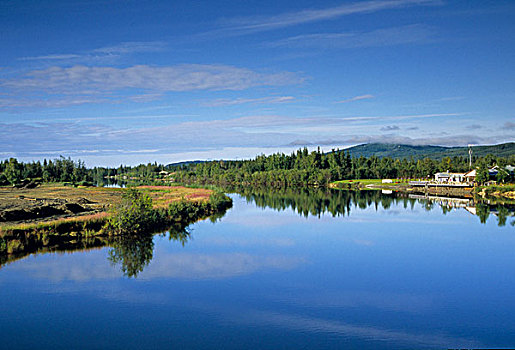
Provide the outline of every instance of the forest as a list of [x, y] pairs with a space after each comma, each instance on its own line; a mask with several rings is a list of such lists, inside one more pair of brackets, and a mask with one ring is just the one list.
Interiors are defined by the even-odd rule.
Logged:
[[[473, 168], [484, 169], [497, 165], [502, 167], [515, 164], [515, 155], [500, 157], [492, 154], [472, 157], [472, 168], [469, 164], [469, 158], [464, 156], [444, 157], [440, 159], [424, 158], [420, 159], [410, 158], [397, 158], [372, 156], [368, 157], [354, 157], [346, 150], [334, 150], [325, 154], [319, 150], [309, 152], [306, 147], [290, 154], [278, 153], [266, 156], [262, 154], [250, 160], [224, 160], [184, 163], [173, 165], [165, 165], [154, 163], [142, 164], [133, 167], [121, 165], [117, 168], [101, 167], [86, 168], [84, 162], [62, 157], [52, 160], [36, 161], [25, 163], [13, 158], [0, 162], [0, 185], [17, 184], [23, 181], [62, 182], [77, 185], [103, 185], [110, 178], [125, 181], [134, 181], [147, 184], [163, 180], [163, 172], [167, 174], [166, 180], [170, 182], [192, 184], [247, 184], [279, 187], [290, 186], [324, 186], [334, 181], [350, 179], [375, 179], [386, 178], [421, 179], [430, 178], [437, 172], [447, 171], [454, 172], [466, 172]], [[501, 182], [513, 182], [513, 174], [503, 174], [503, 178], [497, 179]]]
[[[495, 165], [504, 166], [515, 163], [515, 156], [500, 157], [490, 154], [483, 157], [472, 156], [472, 168], [469, 164], [469, 158], [463, 156], [445, 157], [439, 160], [426, 157], [422, 159], [407, 158], [397, 159], [386, 157], [352, 157], [349, 152], [337, 150], [323, 154], [320, 149], [310, 152], [305, 147], [289, 155], [278, 153], [268, 156], [260, 155], [251, 160], [227, 161], [214, 161], [179, 165], [172, 168], [176, 181], [185, 183], [240, 184], [247, 184], [271, 186], [305, 186], [313, 185], [324, 186], [336, 180], [361, 179], [402, 178], [406, 179], [423, 178], [432, 178], [435, 173], [444, 171], [457, 172], [466, 172], [474, 168], [485, 169]], [[501, 181], [513, 181], [512, 177], [506, 176]]]

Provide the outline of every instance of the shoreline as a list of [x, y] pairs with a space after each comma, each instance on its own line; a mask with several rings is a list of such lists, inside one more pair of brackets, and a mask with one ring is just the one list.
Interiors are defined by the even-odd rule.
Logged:
[[380, 183], [381, 180], [350, 180], [330, 183], [329, 188], [343, 190], [387, 190], [405, 193], [420, 194], [439, 195], [463, 198], [473, 198], [479, 196], [484, 199], [491, 199], [511, 201], [515, 200], [515, 186], [510, 184], [506, 185], [476, 186], [446, 186], [442, 185], [438, 186], [415, 186], [411, 185], [407, 182], [387, 183]]
[[[65, 217], [53, 216], [41, 217], [36, 220], [25, 220], [27, 222], [3, 221], [0, 226], [0, 256], [10, 255], [29, 254], [40, 249], [46, 249], [51, 250], [59, 245], [73, 246], [85, 240], [96, 239], [109, 239], [124, 235], [124, 233], [114, 230], [109, 226], [112, 215], [111, 208], [121, 201], [121, 194], [123, 190], [116, 189], [118, 195], [110, 202], [100, 203], [103, 210], [90, 213]], [[192, 189], [183, 187], [155, 186], [143, 186], [137, 189], [150, 196], [152, 203], [151, 216], [148, 220], [155, 222], [152, 234], [169, 230], [177, 226], [184, 227], [199, 220], [219, 215], [233, 205], [231, 199], [225, 196], [218, 196], [215, 191], [203, 189]], [[61, 194], [66, 193], [68, 197], [64, 195], [59, 199], [68, 204], [78, 192], [58, 187], [51, 187], [52, 191], [58, 190]], [[25, 202], [25, 198], [15, 199], [2, 206], [5, 207]], [[39, 200], [43, 206], [38, 209], [47, 208], [48, 201]], [[38, 210], [33, 206], [24, 209]], [[9, 210], [22, 210], [9, 208]], [[38, 193], [33, 190], [32, 194]], [[45, 193], [49, 193], [47, 188]], [[48, 213], [52, 213], [46, 209]]]

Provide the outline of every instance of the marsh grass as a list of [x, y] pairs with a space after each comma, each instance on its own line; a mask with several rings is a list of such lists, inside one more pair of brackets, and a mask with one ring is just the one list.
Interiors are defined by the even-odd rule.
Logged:
[[93, 232], [98, 232], [105, 223], [109, 215], [106, 211], [93, 214], [56, 219], [55, 220], [31, 223], [26, 223], [10, 225], [4, 225], [0, 227], [0, 236], [15, 236], [21, 233], [36, 233], [42, 231], [54, 234], [69, 234], [85, 232], [91, 235]]
[[130, 237], [146, 237], [155, 233], [162, 232], [170, 227], [178, 224], [184, 226], [209, 216], [221, 213], [232, 205], [232, 200], [222, 193], [204, 189], [194, 189], [182, 187], [156, 186], [144, 186], [140, 188], [130, 188], [121, 190], [119, 200], [112, 204], [110, 210], [87, 215], [62, 218], [47, 221], [16, 224], [12, 225], [4, 224], [0, 227], [0, 254], [18, 254], [54, 244], [71, 244], [76, 240], [81, 241], [88, 238], [125, 236]]

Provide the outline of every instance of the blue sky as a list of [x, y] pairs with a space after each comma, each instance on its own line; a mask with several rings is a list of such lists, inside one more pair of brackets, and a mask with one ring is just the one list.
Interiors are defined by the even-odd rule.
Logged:
[[156, 161], [163, 163], [195, 159], [246, 158], [278, 151], [289, 152], [299, 147], [321, 147], [325, 150], [368, 142], [386, 142], [441, 145], [493, 144], [515, 140], [515, 1], [388, 0], [379, 1], [201, 1], [191, 2], [131, 0], [33, 1], [3, 0], [0, 8], [0, 158], [16, 157], [23, 160], [54, 158], [60, 155], [85, 160], [88, 166], [148, 163]]

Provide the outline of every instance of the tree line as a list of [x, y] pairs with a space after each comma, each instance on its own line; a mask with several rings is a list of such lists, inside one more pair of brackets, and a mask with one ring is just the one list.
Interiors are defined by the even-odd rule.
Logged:
[[128, 179], [135, 178], [143, 180], [152, 181], [159, 177], [159, 172], [166, 168], [165, 166], [155, 163], [142, 164], [133, 167], [121, 165], [117, 168], [101, 167], [86, 168], [85, 162], [80, 160], [76, 161], [62, 156], [56, 159], [52, 160], [43, 159], [43, 161], [21, 162], [15, 158], [11, 158], [0, 162], [0, 185], [18, 184], [24, 181], [53, 182], [60, 182], [78, 185], [102, 185], [110, 178]]
[[87, 169], [84, 162], [80, 160], [74, 161], [70, 158], [61, 157], [54, 160], [35, 161], [26, 163], [20, 162], [15, 158], [11, 158], [7, 160], [0, 162], [0, 184], [5, 184], [9, 183], [14, 185], [19, 183], [24, 180], [32, 180], [36, 179], [45, 182], [66, 182], [77, 183], [91, 181], [91, 171]]
[[[166, 170], [170, 172], [175, 182], [205, 184], [247, 184], [278, 187], [289, 186], [306, 186], [315, 185], [324, 186], [336, 180], [362, 179], [396, 178], [411, 179], [415, 178], [424, 179], [431, 178], [437, 172], [465, 172], [471, 169], [468, 157], [459, 156], [445, 157], [439, 160], [428, 158], [419, 159], [409, 158], [396, 159], [388, 157], [351, 157], [350, 153], [343, 150], [334, 150], [325, 154], [318, 150], [309, 152], [306, 147], [290, 154], [278, 153], [267, 156], [261, 155], [249, 160], [225, 160], [198, 162], [167, 166], [156, 163], [141, 164], [133, 167], [121, 165], [117, 168], [103, 167], [86, 168], [84, 162], [62, 157], [54, 160], [48, 160], [25, 163], [18, 161], [14, 158], [0, 162], [0, 184], [15, 184], [25, 179], [36, 179], [46, 182], [69, 182], [75, 184], [95, 183], [99, 185], [105, 183], [106, 179], [133, 180], [152, 182], [162, 177], [161, 171]], [[478, 174], [483, 181], [488, 179], [488, 168], [497, 165], [501, 167], [515, 164], [515, 156], [503, 157], [488, 155], [483, 157], [472, 157], [472, 168], [478, 168]], [[502, 173], [501, 183], [513, 181], [513, 175]]]
[[[173, 168], [175, 180], [186, 183], [245, 184], [272, 186], [290, 186], [317, 185], [324, 186], [336, 180], [358, 179], [399, 178], [409, 179], [418, 178], [423, 179], [432, 178], [435, 173], [444, 171], [457, 172], [466, 172], [471, 170], [468, 157], [458, 156], [435, 160], [430, 158], [418, 159], [395, 159], [387, 157], [352, 157], [348, 152], [337, 150], [327, 153], [322, 153], [320, 149], [310, 152], [305, 148], [289, 154], [278, 153], [267, 156], [260, 155], [250, 160], [228, 161], [214, 161], [182, 165]], [[472, 168], [479, 168], [481, 175], [489, 167], [494, 165], [505, 166], [509, 164], [515, 164], [515, 156], [505, 157], [497, 157], [493, 155], [488, 155], [484, 157], [473, 157]], [[513, 181], [513, 178], [503, 177], [504, 181]]]

